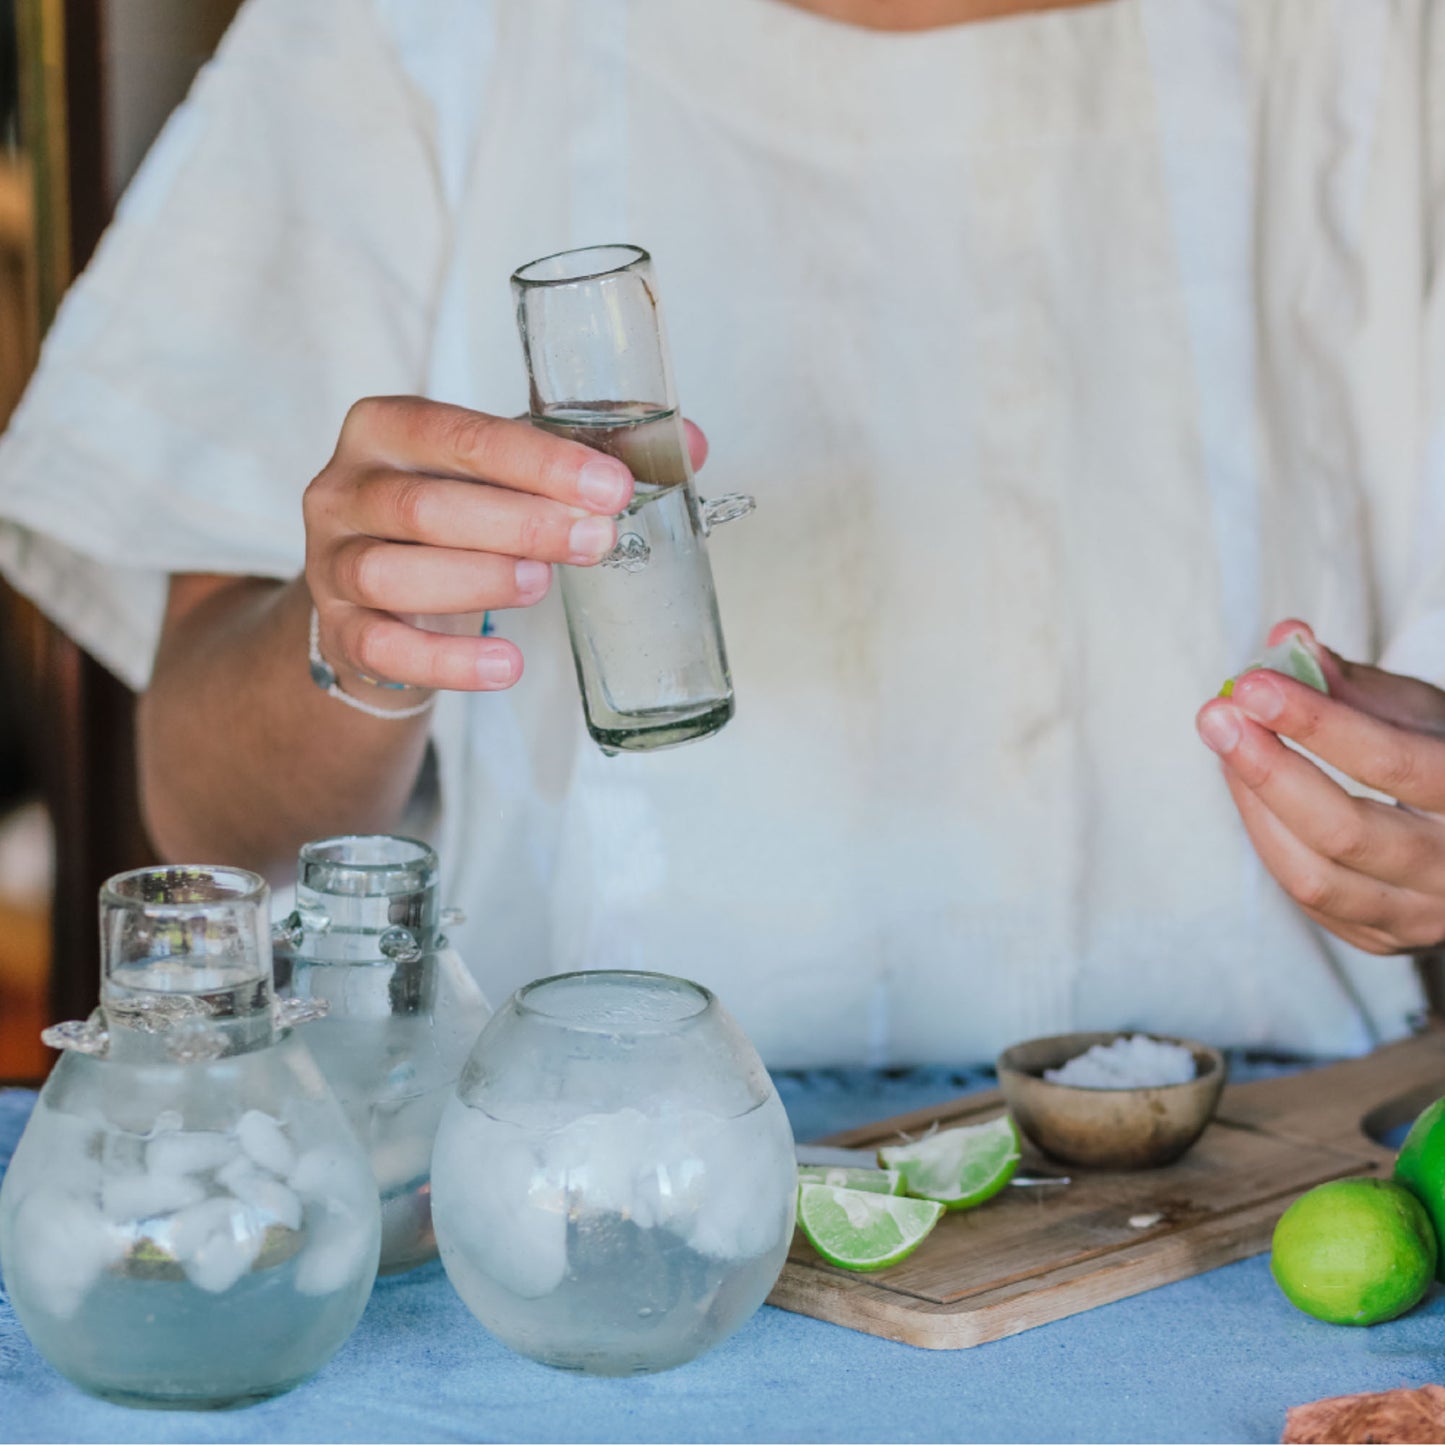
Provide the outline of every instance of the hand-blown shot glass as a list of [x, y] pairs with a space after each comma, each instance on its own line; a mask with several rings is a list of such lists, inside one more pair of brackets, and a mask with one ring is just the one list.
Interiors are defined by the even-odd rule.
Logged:
[[699, 502], [674, 387], [651, 257], [635, 245], [607, 245], [559, 253], [522, 266], [511, 279], [530, 386], [531, 422], [624, 461], [636, 481], [635, 497], [618, 519], [619, 543], [596, 567], [561, 567], [560, 583], [588, 731], [605, 753], [651, 751], [714, 734], [734, 715], [733, 691], [705, 540], [711, 527], [752, 511], [753, 499], [737, 495]]

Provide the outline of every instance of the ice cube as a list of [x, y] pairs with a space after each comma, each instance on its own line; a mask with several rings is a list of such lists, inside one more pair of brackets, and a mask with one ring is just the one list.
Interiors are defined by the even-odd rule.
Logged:
[[159, 1135], [150, 1141], [146, 1150], [146, 1164], [148, 1169], [158, 1174], [188, 1174], [201, 1173], [223, 1166], [238, 1154], [238, 1146], [226, 1134], [200, 1131], [174, 1131]]
[[14, 1225], [14, 1249], [10, 1261], [16, 1275], [10, 1282], [12, 1295], [29, 1286], [35, 1305], [59, 1319], [71, 1319], [100, 1273], [121, 1258], [127, 1245], [123, 1236], [110, 1226], [94, 1203], [51, 1189], [41, 1189], [30, 1194], [17, 1209]]
[[752, 1259], [777, 1247], [791, 1232], [795, 1191], [791, 1184], [769, 1197], [759, 1186], [759, 1181], [793, 1179], [795, 1167], [791, 1137], [777, 1096], [742, 1119], [722, 1119], [698, 1113], [684, 1113], [675, 1118], [675, 1147], [703, 1165], [694, 1185], [697, 1207], [684, 1231], [694, 1250], [720, 1260]]
[[220, 1293], [230, 1288], [250, 1269], [264, 1242], [265, 1227], [257, 1213], [235, 1199], [219, 1197], [205, 1200], [182, 1211], [172, 1219], [169, 1235], [172, 1251], [181, 1262], [190, 1281], [207, 1292]]
[[294, 1230], [301, 1226], [302, 1205], [299, 1197], [283, 1183], [245, 1158], [238, 1158], [217, 1172], [217, 1181], [241, 1202], [252, 1207], [267, 1219]]
[[189, 1280], [199, 1288], [210, 1293], [222, 1293], [234, 1286], [250, 1269], [260, 1251], [264, 1237], [261, 1231], [245, 1227], [218, 1229], [207, 1236], [184, 1263], [184, 1269]]
[[97, 1114], [79, 1114], [48, 1108], [43, 1102], [37, 1106], [31, 1127], [45, 1140], [43, 1170], [48, 1188], [78, 1197], [89, 1195], [97, 1198], [103, 1171], [101, 1160], [108, 1136], [105, 1121]]
[[336, 1145], [320, 1145], [301, 1154], [287, 1181], [305, 1200], [364, 1195], [375, 1191], [369, 1168], [363, 1173], [361, 1160], [355, 1153]]
[[103, 1136], [100, 1152], [103, 1171], [106, 1176], [130, 1173], [138, 1174], [144, 1170], [147, 1141], [145, 1136], [122, 1131], [110, 1131]]
[[[546, 1172], [563, 1179], [571, 1200], [591, 1212], [609, 1213], [636, 1220], [646, 1228], [654, 1219], [658, 1203], [655, 1182], [659, 1145], [657, 1120], [632, 1107], [605, 1114], [583, 1115], [545, 1139], [543, 1146]], [[653, 1177], [652, 1188], [645, 1188], [649, 1175]]]
[[296, 1153], [280, 1124], [275, 1118], [259, 1110], [245, 1111], [237, 1123], [235, 1131], [243, 1149], [255, 1163], [277, 1175], [287, 1175], [296, 1165]]
[[334, 1201], [329, 1204], [312, 1205], [307, 1212], [307, 1240], [297, 1260], [295, 1286], [298, 1292], [312, 1296], [331, 1294], [375, 1272], [379, 1251], [379, 1227], [375, 1216], [363, 1216], [345, 1205]]
[[184, 1121], [182, 1114], [178, 1111], [173, 1109], [165, 1109], [156, 1115], [150, 1132], [152, 1136], [180, 1131], [183, 1127]]
[[197, 1203], [205, 1198], [206, 1190], [202, 1184], [192, 1177], [178, 1173], [170, 1174], [148, 1171], [143, 1173], [118, 1175], [106, 1178], [101, 1185], [101, 1207], [107, 1218], [118, 1223], [145, 1220], [172, 1213]]
[[561, 1174], [550, 1175], [537, 1154], [527, 1142], [506, 1136], [506, 1126], [492, 1124], [472, 1111], [459, 1109], [445, 1120], [433, 1161], [433, 1214], [448, 1224], [452, 1250], [508, 1290], [523, 1298], [540, 1298], [558, 1287], [565, 1276], [567, 1267], [567, 1195]]

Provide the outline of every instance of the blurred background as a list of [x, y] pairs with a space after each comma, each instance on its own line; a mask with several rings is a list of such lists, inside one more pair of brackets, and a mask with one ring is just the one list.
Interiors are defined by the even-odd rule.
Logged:
[[[157, 132], [218, 43], [240, 0], [0, 0], [0, 426], [7, 419], [23, 389], [47, 325], [70, 279], [84, 266], [128, 181]], [[135, 803], [130, 693], [0, 582], [0, 1082], [34, 1082], [49, 1069], [50, 1058], [37, 1035], [48, 1022], [88, 1014], [97, 994], [96, 889], [110, 872], [151, 861]]]

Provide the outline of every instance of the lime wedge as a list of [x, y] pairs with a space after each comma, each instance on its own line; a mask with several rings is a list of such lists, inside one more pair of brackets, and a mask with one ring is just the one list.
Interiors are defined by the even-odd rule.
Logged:
[[967, 1209], [980, 1204], [1004, 1188], [1015, 1173], [1020, 1156], [1020, 1140], [1016, 1126], [1007, 1114], [983, 1124], [958, 1127], [937, 1132], [915, 1143], [881, 1149], [878, 1156], [882, 1166], [902, 1171], [906, 1195], [940, 1202], [951, 1210]]
[[882, 1170], [857, 1167], [821, 1166], [799, 1166], [798, 1171], [799, 1185], [814, 1183], [852, 1190], [892, 1195], [902, 1195], [904, 1191], [902, 1174], [895, 1170]]
[[798, 1222], [809, 1242], [830, 1264], [856, 1271], [872, 1271], [896, 1264], [914, 1251], [945, 1212], [941, 1204], [878, 1193], [842, 1188], [820, 1183], [803, 1183], [799, 1192]]
[[[1330, 691], [1321, 665], [1298, 633], [1292, 634], [1268, 649], [1241, 671], [1246, 672], [1263, 668], [1278, 672], [1327, 695]], [[1219, 696], [1231, 697], [1236, 679], [1231, 677], [1223, 684]]]

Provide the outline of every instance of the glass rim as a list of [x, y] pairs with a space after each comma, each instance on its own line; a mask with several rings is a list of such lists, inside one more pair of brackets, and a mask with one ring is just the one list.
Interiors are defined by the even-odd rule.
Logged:
[[[659, 1032], [688, 1025], [712, 1010], [717, 1004], [716, 996], [705, 986], [679, 976], [641, 969], [583, 969], [540, 977], [522, 986], [513, 996], [514, 1005], [519, 1013], [541, 1019], [558, 1026], [588, 1032], [626, 1033], [631, 1032]], [[666, 984], [693, 998], [697, 1006], [677, 1017], [627, 1029], [611, 1024], [569, 1018], [546, 1010], [531, 1000], [531, 995], [550, 986], [569, 983], [619, 982], [623, 980]]]
[[[144, 866], [112, 875], [101, 886], [99, 895], [102, 906], [143, 912], [150, 916], [192, 915], [198, 911], [248, 904], [265, 907], [269, 891], [268, 882], [258, 873], [229, 864], [174, 864]], [[178, 883], [209, 883], [218, 889], [215, 896], [173, 900], [149, 898], [128, 890], [128, 885], [147, 879], [173, 879]]]
[[[511, 282], [519, 288], [526, 289], [572, 285], [622, 274], [651, 261], [650, 253], [635, 244], [617, 242], [572, 248], [548, 254], [523, 264], [512, 273]], [[528, 274], [536, 269], [567, 258], [577, 258], [579, 270], [556, 276], [537, 276]], [[626, 260], [617, 264], [595, 265], [590, 269], [580, 269], [581, 258], [589, 256], [599, 257], [608, 253], [626, 256]]]
[[[298, 853], [298, 864], [302, 867], [311, 865], [342, 869], [368, 875], [404, 871], [420, 867], [434, 869], [438, 866], [438, 857], [435, 849], [428, 843], [406, 835], [392, 834], [352, 834], [335, 835], [310, 841], [302, 845]], [[374, 862], [366, 862], [323, 856], [318, 850], [351, 843], [381, 844], [386, 843], [403, 845], [415, 850], [414, 856]]]

